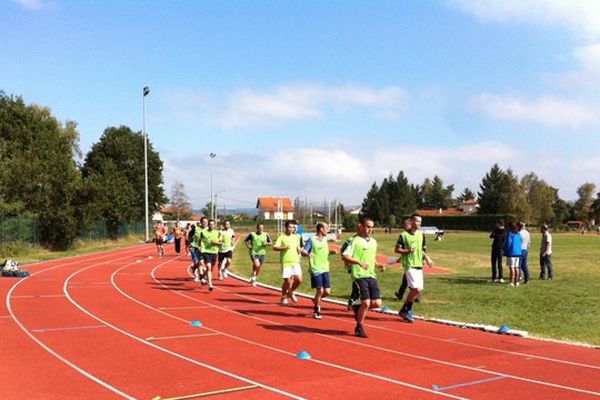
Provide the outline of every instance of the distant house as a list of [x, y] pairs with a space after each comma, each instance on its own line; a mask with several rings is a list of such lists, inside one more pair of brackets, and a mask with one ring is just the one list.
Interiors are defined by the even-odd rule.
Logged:
[[257, 201], [256, 207], [258, 210], [258, 218], [264, 220], [286, 220], [294, 218], [294, 208], [290, 199], [281, 197], [260, 197]]
[[348, 212], [348, 214], [353, 215], [359, 215], [362, 209], [361, 207], [357, 207], [350, 209]]
[[570, 228], [580, 229], [585, 226], [585, 222], [577, 220], [572, 220], [574, 221], [568, 221], [567, 220], [566, 225]]
[[479, 205], [475, 199], [471, 199], [465, 201], [460, 204], [458, 208], [462, 210], [465, 214], [472, 214], [477, 212], [479, 207]]

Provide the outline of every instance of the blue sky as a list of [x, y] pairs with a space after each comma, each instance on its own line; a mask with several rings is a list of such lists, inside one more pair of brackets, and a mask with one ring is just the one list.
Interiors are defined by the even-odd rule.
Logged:
[[152, 88], [147, 101], [147, 126], [151, 141], [165, 163], [165, 190], [168, 196], [176, 179], [183, 183], [195, 206], [209, 201], [209, 153], [214, 152], [214, 188], [228, 207], [252, 206], [257, 196], [300, 196], [317, 202], [335, 198], [346, 204], [358, 204], [372, 183], [402, 169], [414, 184], [436, 174], [459, 191], [466, 187], [476, 191], [481, 179], [495, 161], [521, 175], [532, 171], [560, 190], [561, 197], [574, 200], [576, 188], [587, 180], [600, 185], [600, 90], [600, 3], [593, 1], [490, 0], [406, 1], [117, 1], [5, 0], [0, 3], [0, 90], [25, 97], [25, 101], [48, 106], [59, 119], [78, 121], [82, 151], [87, 152], [108, 126], [123, 125], [142, 130], [142, 87]]

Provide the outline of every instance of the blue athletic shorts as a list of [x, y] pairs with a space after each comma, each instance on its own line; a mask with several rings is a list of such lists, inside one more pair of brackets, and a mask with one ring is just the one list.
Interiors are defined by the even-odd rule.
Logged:
[[202, 255], [199, 249], [195, 248], [192, 248], [191, 251], [191, 255], [194, 265], [198, 265], [201, 259], [202, 259]]
[[264, 262], [265, 256], [263, 255], [251, 255], [250, 257], [253, 262], [256, 259], [258, 259], [261, 266]]
[[330, 288], [331, 286], [330, 281], [329, 272], [322, 272], [315, 274], [311, 273], [311, 286], [313, 289], [318, 288]]
[[354, 281], [354, 284], [358, 287], [360, 295], [360, 300], [376, 300], [381, 299], [380, 291], [377, 279], [371, 278], [359, 278]]

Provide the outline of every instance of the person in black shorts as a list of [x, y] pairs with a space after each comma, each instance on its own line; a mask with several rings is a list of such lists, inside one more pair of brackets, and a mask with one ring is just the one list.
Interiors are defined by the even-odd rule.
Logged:
[[351, 273], [356, 287], [360, 294], [360, 298], [361, 302], [360, 306], [354, 306], [355, 316], [356, 322], [355, 335], [362, 338], [368, 337], [364, 329], [364, 322], [366, 318], [367, 311], [370, 309], [381, 307], [382, 303], [380, 291], [375, 270], [376, 267], [377, 243], [375, 239], [371, 237], [374, 224], [372, 220], [368, 218], [363, 218], [359, 224], [358, 229], [358, 233], [351, 241], [345, 250], [342, 254], [342, 260], [347, 264], [351, 265]]

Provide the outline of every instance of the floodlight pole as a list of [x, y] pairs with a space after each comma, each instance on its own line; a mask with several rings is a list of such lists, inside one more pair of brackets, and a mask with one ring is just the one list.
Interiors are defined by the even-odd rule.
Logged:
[[213, 160], [216, 156], [216, 154], [214, 153], [210, 153], [210, 190], [211, 206], [210, 213], [211, 215], [211, 219], [214, 219], [214, 207], [213, 186]]
[[149, 87], [145, 86], [143, 89], [143, 129], [144, 151], [144, 166], [145, 188], [145, 243], [149, 242], [149, 211], [148, 188], [148, 173], [147, 152], [148, 142], [147, 138], [146, 125], [146, 97], [150, 92]]

